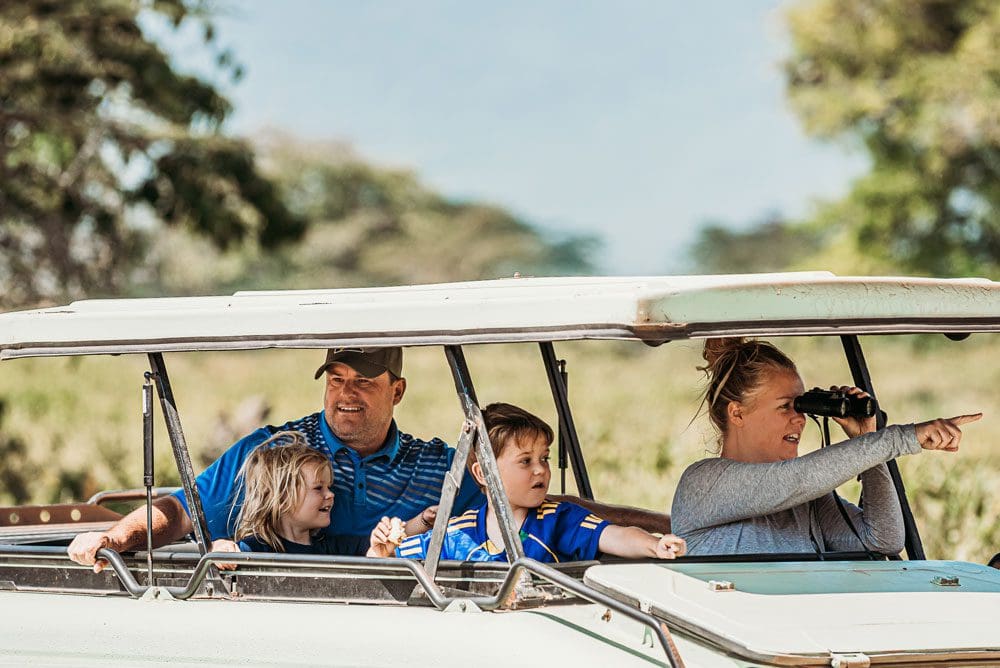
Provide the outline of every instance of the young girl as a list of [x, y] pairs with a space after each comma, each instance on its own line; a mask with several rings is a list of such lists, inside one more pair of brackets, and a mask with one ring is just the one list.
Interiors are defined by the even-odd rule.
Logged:
[[[659, 537], [638, 528], [613, 525], [573, 502], [546, 501], [550, 478], [549, 451], [553, 438], [553, 431], [543, 420], [511, 404], [495, 403], [484, 408], [483, 415], [504, 488], [518, 526], [525, 556], [544, 562], [592, 560], [602, 553], [630, 558], [657, 558], [670, 559], [685, 554], [685, 542], [672, 534]], [[507, 557], [495, 511], [491, 503], [450, 519], [441, 554], [442, 559], [469, 561], [506, 561]], [[390, 532], [390, 519], [384, 518], [372, 533], [368, 556], [383, 557], [393, 555], [408, 558], [424, 558], [430, 540], [431, 532], [398, 541]], [[482, 488], [486, 486], [481, 466], [470, 452], [469, 469]]]
[[330, 523], [333, 500], [331, 464], [325, 454], [308, 446], [304, 436], [298, 432], [278, 432], [255, 449], [247, 458], [239, 474], [240, 483], [245, 489], [244, 500], [237, 517], [234, 541], [218, 540], [213, 543], [212, 551], [249, 551], [324, 554], [338, 554], [323, 531]]

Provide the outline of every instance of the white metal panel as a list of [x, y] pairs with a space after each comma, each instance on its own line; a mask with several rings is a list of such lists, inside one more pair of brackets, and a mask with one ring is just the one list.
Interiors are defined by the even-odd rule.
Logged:
[[[245, 665], [260, 666], [466, 666], [509, 668], [516, 666], [649, 666], [665, 659], [662, 649], [644, 646], [641, 627], [615, 645], [586, 630], [587, 622], [577, 613], [575, 623], [560, 621], [561, 610], [503, 612], [447, 613], [424, 607], [249, 601], [203, 600], [175, 601], [1, 591], [0, 664], [9, 665], [135, 666], [140, 665], [201, 666]], [[590, 606], [575, 605], [590, 610], [589, 617], [598, 619], [603, 611]]]
[[[597, 565], [586, 571], [584, 581], [600, 590], [653, 612], [678, 628], [694, 633], [716, 644], [719, 649], [759, 660], [789, 663], [788, 657], [826, 657], [830, 652], [863, 653], [871, 656], [908, 655], [915, 661], [977, 653], [993, 662], [1000, 658], [1000, 635], [997, 630], [997, 616], [1000, 612], [1000, 594], [995, 591], [963, 591], [961, 587], [936, 591], [892, 591], [765, 594], [736, 590], [715, 591], [704, 580], [656, 565]], [[907, 567], [908, 562], [866, 562], [858, 564], [858, 571], [876, 583], [896, 569], [934, 568], [938, 563], [970, 580], [993, 572], [988, 567], [969, 563], [922, 561]], [[824, 573], [822, 561], [803, 564], [785, 563], [779, 568], [815, 571], [814, 586], [818, 591], [835, 579], [830, 572]]]

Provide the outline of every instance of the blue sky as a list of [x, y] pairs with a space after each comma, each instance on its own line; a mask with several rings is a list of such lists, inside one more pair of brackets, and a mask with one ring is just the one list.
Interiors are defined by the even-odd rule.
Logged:
[[[505, 207], [545, 230], [596, 234], [604, 243], [598, 266], [606, 274], [673, 273], [684, 269], [684, 250], [707, 220], [745, 225], [773, 211], [802, 216], [816, 198], [839, 196], [867, 164], [859, 152], [805, 138], [784, 99], [780, 60], [787, 46], [778, 3], [755, 0], [687, 2], [455, 2], [385, 3], [245, 0], [231, 4], [217, 24], [220, 45], [231, 47], [247, 70], [240, 84], [223, 86], [237, 108], [227, 127], [236, 134], [250, 134], [265, 126], [284, 128], [303, 137], [344, 140], [372, 162], [413, 169], [424, 182], [448, 196], [488, 201]], [[196, 38], [181, 35], [171, 47], [183, 68], [202, 68]]]

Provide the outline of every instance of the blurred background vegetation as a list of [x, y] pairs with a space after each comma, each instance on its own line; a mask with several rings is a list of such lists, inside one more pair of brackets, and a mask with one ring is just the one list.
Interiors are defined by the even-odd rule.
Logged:
[[[601, 240], [587, 235], [556, 235], [489, 202], [451, 200], [423, 184], [418, 173], [375, 165], [342, 143], [322, 142], [273, 128], [252, 137], [229, 137], [222, 128], [232, 106], [211, 83], [176, 71], [163, 49], [142, 30], [140, 13], [154, 14], [175, 27], [195, 22], [222, 75], [238, 81], [243, 73], [237, 56], [217, 45], [211, 0], [25, 0], [0, 4], [0, 308], [11, 310], [97, 297], [207, 294], [254, 288], [332, 287], [479, 279], [513, 274], [583, 274], [593, 272]], [[805, 219], [788, 219], [779, 212], [749, 212], [745, 221], [706, 221], [688, 254], [689, 271], [710, 274], [823, 268], [840, 273], [1000, 277], [1000, 3], [987, 0], [797, 0], [785, 12], [792, 46], [784, 66], [788, 100], [811, 136], [848, 144], [869, 157], [870, 168], [840, 201], [819, 202]], [[142, 359], [12, 362], [0, 377], [0, 503], [81, 499], [102, 488], [137, 484], [137, 421], [130, 393], [140, 383]], [[573, 345], [565, 348], [582, 361], [573, 387], [596, 487], [612, 500], [664, 508], [683, 464], [704, 453], [706, 436], [689, 422], [696, 406], [696, 354], [680, 345], [659, 351], [609, 345], [592, 354]], [[272, 414], [279, 421], [318, 408], [318, 389], [304, 381], [312, 357], [273, 352], [263, 363], [237, 354], [171, 359], [193, 448], [206, 463], [216, 451]], [[920, 457], [903, 463], [931, 555], [985, 558], [1000, 548], [996, 493], [997, 451], [972, 439], [967, 451], [955, 458]], [[971, 391], [998, 385], [981, 358], [996, 359], [996, 344], [976, 340], [957, 345], [919, 337], [872, 342], [873, 367], [883, 369], [894, 414], [908, 420], [995, 406], [994, 396]], [[449, 435], [456, 425], [442, 364], [420, 353], [411, 369], [441, 368], [420, 384], [444, 392], [407, 398], [402, 414], [415, 433]], [[516, 384], [507, 362], [527, 352], [479, 352], [488, 379], [507, 382], [495, 397], [540, 404], [535, 383]], [[691, 378], [691, 386], [645, 388], [641, 398], [610, 398], [578, 389], [598, 384], [606, 389], [628, 376]], [[892, 372], [926, 355], [926, 369], [904, 385]], [[212, 402], [185, 399], [184, 387], [211, 388]], [[801, 356], [827, 358], [814, 343], [792, 345]], [[820, 367], [813, 382], [843, 382], [839, 372]], [[164, 459], [160, 482], [173, 475]]]

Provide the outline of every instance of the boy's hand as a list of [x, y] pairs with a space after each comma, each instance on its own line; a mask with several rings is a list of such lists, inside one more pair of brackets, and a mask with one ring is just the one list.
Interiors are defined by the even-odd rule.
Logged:
[[405, 537], [405, 533], [401, 535], [400, 529], [402, 525], [401, 521], [397, 518], [382, 517], [380, 521], [373, 530], [370, 539], [370, 547], [365, 556], [372, 557], [388, 557], [393, 556], [395, 549]]
[[673, 534], [665, 534], [659, 540], [656, 546], [656, 558], [667, 559], [673, 559], [677, 557], [682, 556], [686, 553], [686, 542], [681, 538]]
[[[238, 545], [233, 541], [226, 539], [220, 539], [213, 541], [211, 547], [211, 552], [239, 552], [241, 551]], [[237, 568], [237, 564], [233, 563], [217, 563], [216, 566], [221, 570], [234, 570]]]

